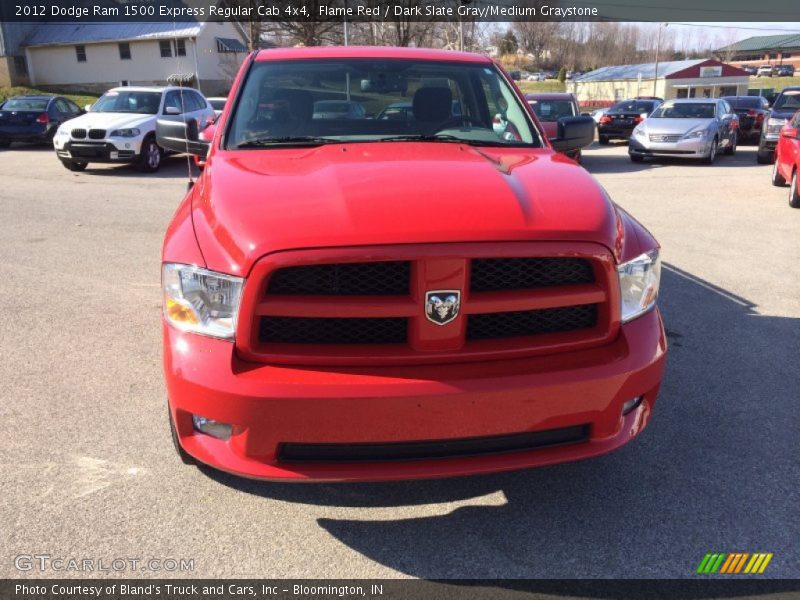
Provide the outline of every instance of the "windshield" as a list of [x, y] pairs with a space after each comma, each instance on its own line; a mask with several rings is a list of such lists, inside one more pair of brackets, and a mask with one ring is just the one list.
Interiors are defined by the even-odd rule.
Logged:
[[690, 119], [711, 119], [715, 117], [715, 103], [685, 102], [687, 103], [666, 103], [661, 105], [649, 118], [666, 118], [677, 119], [681, 118]]
[[540, 120], [544, 122], [554, 122], [563, 117], [576, 116], [575, 106], [570, 100], [531, 100], [529, 103]]
[[477, 145], [542, 146], [541, 141], [526, 116], [526, 112], [514, 93], [494, 66], [479, 64], [416, 60], [362, 59], [321, 59], [290, 61], [263, 61], [254, 63], [233, 112], [226, 138], [226, 148], [254, 147], [268, 145], [317, 144], [343, 142], [400, 141], [419, 139], [441, 142], [463, 142]]
[[23, 110], [42, 111], [46, 110], [50, 99], [30, 98], [11, 98], [2, 105], [2, 110]]
[[96, 101], [92, 108], [92, 112], [111, 112], [151, 114], [157, 114], [159, 108], [161, 97], [161, 92], [129, 91], [109, 91]]
[[653, 109], [656, 103], [652, 101], [623, 101], [613, 106], [609, 111], [611, 113], [633, 113], [640, 114], [645, 113], [649, 114]]
[[800, 91], [794, 91], [790, 92], [784, 92], [778, 97], [773, 106], [773, 109], [795, 110], [800, 109]]
[[759, 109], [763, 108], [762, 99], [756, 95], [752, 97], [728, 97], [723, 99], [728, 101], [734, 109]]

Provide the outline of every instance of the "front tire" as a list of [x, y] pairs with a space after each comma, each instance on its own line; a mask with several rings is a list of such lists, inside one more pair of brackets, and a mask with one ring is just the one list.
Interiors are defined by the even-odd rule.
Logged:
[[1, 148], [5, 149], [10, 147], [11, 145], [11, 141], [7, 140], [0, 140], [0, 148]]
[[610, 138], [606, 135], [598, 135], [598, 140], [601, 145], [608, 145], [610, 141]]
[[783, 187], [786, 185], [786, 181], [784, 177], [780, 175], [778, 168], [778, 162], [776, 159], [773, 164], [773, 167], [771, 179], [772, 185], [778, 187]]
[[197, 464], [196, 460], [183, 449], [180, 443], [174, 423], [171, 412], [168, 407], [169, 422], [172, 442], [175, 450], [182, 463], [186, 465], [195, 465]]
[[641, 163], [644, 161], [644, 157], [639, 155], [631, 154], [629, 154], [630, 160], [635, 163]]
[[790, 207], [795, 208], [800, 208], [800, 190], [798, 190], [798, 172], [796, 168], [792, 175], [791, 185], [789, 192], [789, 203]]
[[729, 142], [730, 142], [728, 146], [725, 150], [725, 154], [729, 156], [733, 156], [736, 152], [737, 142], [737, 137], [734, 133]]
[[138, 166], [139, 170], [146, 173], [152, 173], [159, 170], [163, 156], [163, 153], [153, 137], [148, 137], [143, 141]]
[[774, 153], [767, 150], [759, 142], [759, 146], [756, 157], [758, 164], [770, 164], [774, 159]]
[[83, 171], [88, 167], [88, 163], [83, 161], [65, 160], [61, 159], [62, 165], [67, 169], [74, 172], [79, 172]]
[[718, 142], [716, 138], [712, 141], [708, 156], [703, 159], [703, 162], [708, 165], [712, 165], [714, 162], [716, 157], [718, 146]]

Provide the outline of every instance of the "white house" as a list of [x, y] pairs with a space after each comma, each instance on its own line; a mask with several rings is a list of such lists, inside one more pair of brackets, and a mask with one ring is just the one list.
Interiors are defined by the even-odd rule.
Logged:
[[167, 83], [185, 83], [198, 88], [207, 95], [222, 95], [227, 93], [247, 51], [246, 35], [238, 25], [232, 22], [180, 23], [88, 23], [84, 24], [50, 23], [39, 24], [30, 32], [22, 44], [27, 60], [28, 77], [32, 86], [64, 91], [92, 91], [100, 93], [111, 87], [123, 85], [163, 85]]

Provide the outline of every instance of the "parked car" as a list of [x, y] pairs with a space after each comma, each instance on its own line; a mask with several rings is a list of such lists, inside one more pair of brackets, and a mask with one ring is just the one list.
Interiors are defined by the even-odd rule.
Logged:
[[759, 96], [727, 96], [723, 98], [729, 103], [737, 115], [739, 120], [738, 131], [738, 142], [741, 143], [748, 141], [757, 141], [761, 134], [762, 126], [769, 112], [769, 106], [766, 98]]
[[658, 107], [661, 103], [660, 99], [638, 99], [634, 98], [617, 103], [608, 109], [598, 122], [598, 139], [601, 144], [608, 144], [611, 139], [629, 139], [633, 129]]
[[509, 74], [514, 81], [519, 81], [522, 79], [522, 75], [521, 71], [517, 70], [513, 70], [509, 72]]
[[743, 66], [745, 65], [738, 67], [747, 73], [751, 75], [756, 75], [758, 70], [754, 67], [750, 66]]
[[790, 77], [794, 76], [795, 72], [795, 66], [788, 64], [783, 64], [775, 67], [773, 75], [781, 77]]
[[29, 142], [50, 144], [59, 126], [65, 122], [81, 115], [84, 111], [70, 100], [61, 96], [38, 95], [8, 97], [0, 106], [0, 148], [8, 148], [12, 142]]
[[530, 74], [526, 77], [526, 81], [544, 81], [545, 79], [545, 74], [541, 72], [535, 72], [537, 73], [532, 73]]
[[[558, 123], [561, 118], [578, 116], [580, 112], [578, 103], [574, 95], [570, 93], [535, 93], [524, 96], [536, 115], [543, 128], [548, 139], [555, 139], [558, 135]], [[581, 148], [566, 155], [580, 162], [581, 158]]]
[[774, 72], [774, 68], [773, 65], [767, 64], [768, 65], [763, 65], [758, 68], [756, 74], [757, 77], [767, 76], [768, 77], [772, 76]]
[[629, 155], [632, 162], [641, 162], [647, 157], [666, 156], [680, 158], [698, 158], [709, 164], [713, 164], [719, 149], [730, 156], [736, 152], [738, 118], [728, 102], [722, 99], [695, 99], [671, 100], [664, 102], [644, 121], [635, 128], [629, 142]]
[[800, 107], [800, 86], [784, 88], [773, 101], [766, 119], [766, 126], [762, 127], [756, 161], [760, 164], [769, 164], [773, 162], [775, 150], [782, 128]]
[[313, 119], [340, 119], [344, 118], [355, 119], [365, 118], [366, 110], [362, 104], [358, 102], [350, 100], [323, 100], [314, 102], [313, 111]]
[[789, 203], [792, 208], [800, 208], [800, 190], [798, 186], [798, 172], [800, 168], [800, 110], [798, 110], [787, 124], [782, 127], [776, 149], [776, 156], [772, 173], [772, 184], [778, 186], [784, 186], [790, 181], [789, 196]]
[[[180, 457], [248, 477], [297, 481], [399, 479], [461, 475], [532, 467], [599, 455], [624, 445], [646, 428], [665, 368], [666, 341], [658, 307], [659, 246], [649, 233], [611, 199], [588, 172], [553, 151], [573, 151], [589, 141], [594, 130], [591, 118], [576, 116], [562, 122], [561, 137], [548, 143], [539, 133], [523, 98], [495, 62], [485, 56], [415, 48], [316, 47], [254, 52], [247, 56], [212, 144], [200, 141], [193, 123], [165, 115], [158, 120], [158, 140], [164, 147], [207, 155], [208, 167], [177, 209], [163, 245], [163, 354], [173, 440]], [[388, 119], [313, 119], [313, 103], [346, 88], [346, 79], [372, 78], [389, 69], [412, 81], [414, 126]], [[306, 97], [305, 110], [260, 123], [251, 114], [271, 86], [283, 84]], [[373, 112], [403, 99], [398, 91], [371, 99]], [[494, 132], [490, 117], [500, 108], [510, 124], [502, 136]], [[450, 82], [450, 87], [416, 85], [431, 73]], [[451, 117], [453, 96], [461, 99], [461, 116]]]
[[83, 171], [91, 162], [108, 163], [134, 163], [144, 172], [153, 172], [159, 170], [164, 152], [155, 141], [155, 124], [159, 115], [171, 115], [195, 119], [201, 129], [214, 120], [216, 116], [213, 108], [201, 93], [191, 88], [173, 87], [137, 87], [130, 86], [110, 89], [92, 105], [87, 113], [60, 126], [53, 139], [56, 155], [65, 167], [72, 171]]
[[597, 108], [588, 113], [593, 119], [598, 126], [600, 120], [607, 112], [609, 108]]
[[214, 111], [217, 118], [223, 111], [227, 101], [227, 97], [208, 97], [207, 99]]

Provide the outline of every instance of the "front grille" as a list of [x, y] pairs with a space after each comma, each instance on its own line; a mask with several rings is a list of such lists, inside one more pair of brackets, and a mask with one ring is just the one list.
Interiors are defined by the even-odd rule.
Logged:
[[88, 137], [95, 140], [104, 139], [106, 134], [106, 130], [102, 129], [90, 129], [88, 133]]
[[446, 440], [381, 443], [356, 443], [348, 444], [310, 443], [284, 443], [279, 446], [278, 460], [284, 462], [358, 462], [439, 459], [526, 451], [559, 445], [586, 442], [589, 438], [589, 425], [580, 425], [563, 428], [498, 436], [466, 438]]
[[594, 327], [597, 322], [597, 306], [593, 304], [563, 307], [528, 311], [478, 314], [469, 316], [467, 323], [467, 340], [478, 340], [499, 339], [542, 334], [566, 332]]
[[654, 134], [649, 136], [649, 140], [652, 142], [663, 142], [670, 143], [679, 141], [683, 136], [679, 134], [663, 134], [665, 135], [658, 134]]
[[407, 318], [326, 318], [280, 317], [269, 316], [260, 318], [259, 337], [260, 341], [266, 343], [310, 344], [403, 344], [407, 338]]
[[531, 289], [554, 286], [591, 283], [595, 280], [592, 266], [587, 260], [579, 258], [557, 258], [544, 257], [540, 258], [504, 258], [476, 259], [472, 261], [470, 288], [472, 292]]
[[87, 133], [86, 129], [78, 128], [74, 128], [76, 129], [72, 129], [71, 134], [72, 138], [77, 139], [85, 139], [87, 134]]
[[329, 264], [291, 267], [279, 269], [270, 278], [267, 292], [273, 294], [298, 295], [364, 296], [377, 295], [408, 295], [409, 289], [410, 262], [406, 261]]

